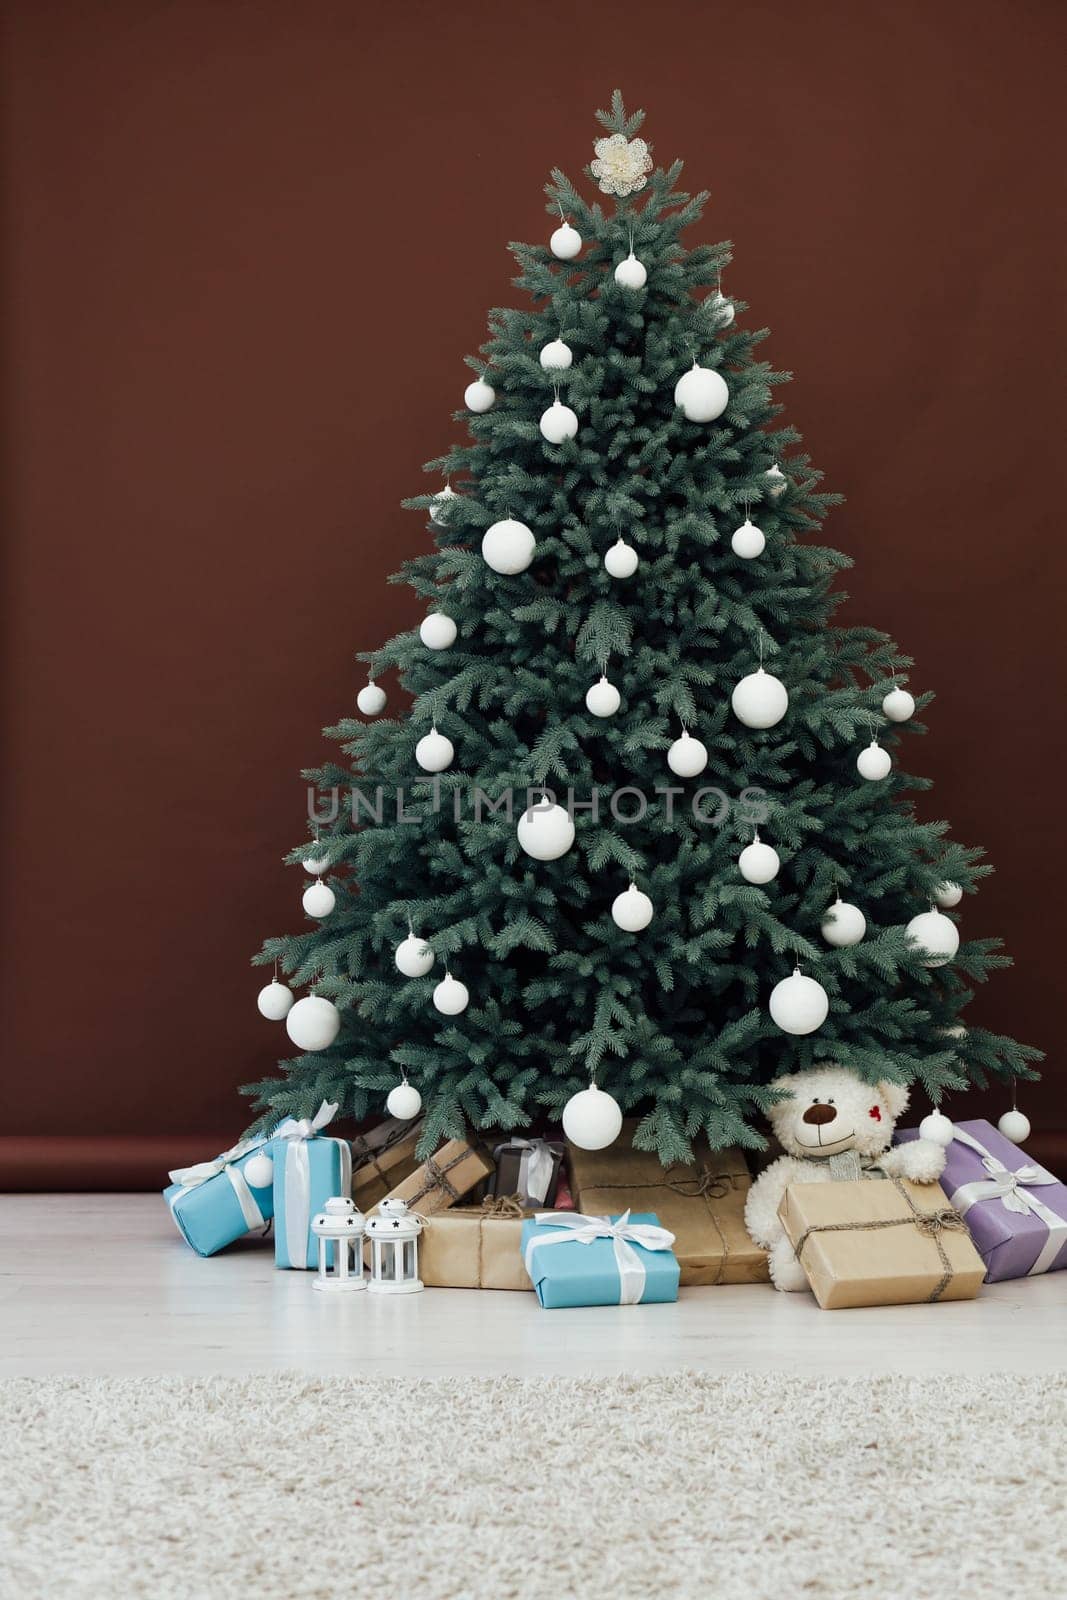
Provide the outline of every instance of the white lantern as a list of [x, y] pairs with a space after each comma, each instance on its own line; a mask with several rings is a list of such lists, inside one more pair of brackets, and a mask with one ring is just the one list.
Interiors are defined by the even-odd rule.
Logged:
[[311, 1229], [318, 1242], [318, 1268], [312, 1287], [317, 1290], [336, 1293], [360, 1291], [366, 1288], [363, 1270], [363, 1246], [365, 1219], [351, 1198], [338, 1196], [327, 1200], [324, 1210], [312, 1218]]
[[397, 1198], [386, 1198], [379, 1203], [378, 1215], [367, 1219], [365, 1230], [371, 1249], [369, 1292], [381, 1294], [400, 1294], [420, 1291], [424, 1287], [418, 1272], [418, 1237], [423, 1227], [423, 1220], [409, 1209], [406, 1202]]

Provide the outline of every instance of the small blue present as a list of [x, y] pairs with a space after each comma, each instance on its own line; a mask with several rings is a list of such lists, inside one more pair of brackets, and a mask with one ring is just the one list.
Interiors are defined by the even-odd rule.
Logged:
[[258, 1186], [247, 1179], [245, 1171], [253, 1157], [266, 1152], [266, 1136], [240, 1142], [212, 1160], [170, 1172], [171, 1184], [163, 1192], [177, 1227], [191, 1247], [202, 1256], [212, 1255], [251, 1231], [264, 1226], [274, 1215], [273, 1187], [270, 1178]]
[[[318, 1265], [318, 1242], [311, 1230], [311, 1219], [325, 1208], [326, 1201], [337, 1196], [351, 1196], [352, 1183], [351, 1147], [347, 1141], [320, 1133], [336, 1115], [337, 1105], [323, 1102], [314, 1118], [286, 1119], [271, 1135], [271, 1150], [274, 1160], [275, 1266], [313, 1271]], [[328, 1266], [332, 1255], [332, 1245], [328, 1247]]]
[[542, 1212], [523, 1223], [521, 1245], [526, 1269], [543, 1308], [673, 1302], [678, 1297], [679, 1265], [673, 1251], [674, 1235], [660, 1225], [655, 1214], [632, 1214], [628, 1211], [617, 1217], [593, 1216], [570, 1212]]

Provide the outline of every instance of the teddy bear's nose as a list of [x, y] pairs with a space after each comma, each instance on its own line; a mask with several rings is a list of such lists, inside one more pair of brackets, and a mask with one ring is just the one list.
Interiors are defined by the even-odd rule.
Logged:
[[802, 1121], [809, 1124], [818, 1125], [826, 1124], [835, 1120], [837, 1113], [833, 1106], [825, 1104], [813, 1104], [803, 1112]]

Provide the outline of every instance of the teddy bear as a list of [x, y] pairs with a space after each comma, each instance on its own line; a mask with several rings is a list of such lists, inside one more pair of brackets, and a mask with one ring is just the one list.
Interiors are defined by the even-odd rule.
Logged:
[[830, 1061], [794, 1074], [778, 1076], [771, 1086], [784, 1094], [768, 1111], [772, 1128], [786, 1153], [768, 1166], [752, 1184], [745, 1206], [745, 1224], [752, 1239], [768, 1252], [770, 1276], [776, 1288], [786, 1291], [807, 1290], [809, 1282], [777, 1215], [785, 1188], [794, 1183], [857, 1179], [867, 1176], [903, 1177], [921, 1183], [937, 1182], [945, 1167], [945, 1148], [925, 1138], [891, 1148], [893, 1129], [909, 1103], [908, 1088], [886, 1080], [870, 1085], [851, 1070]]

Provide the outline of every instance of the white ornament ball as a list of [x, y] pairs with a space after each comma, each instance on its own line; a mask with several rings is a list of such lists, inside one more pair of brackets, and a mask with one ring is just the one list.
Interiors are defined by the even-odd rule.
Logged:
[[539, 426], [542, 436], [551, 444], [558, 445], [568, 439], [575, 437], [578, 430], [578, 419], [576, 413], [557, 399], [541, 416]]
[[396, 947], [394, 958], [397, 969], [406, 977], [419, 978], [428, 974], [434, 965], [435, 954], [425, 941], [414, 934], [411, 934]]
[[434, 773], [446, 770], [450, 765], [454, 756], [454, 746], [450, 740], [433, 728], [430, 733], [423, 736], [418, 742], [415, 749], [415, 761], [422, 770]]
[[440, 611], [428, 614], [421, 624], [419, 630], [422, 643], [429, 649], [438, 650], [449, 648], [455, 641], [457, 634], [457, 628], [453, 619]]
[[616, 266], [614, 274], [615, 282], [622, 287], [634, 290], [642, 289], [647, 283], [647, 270], [641, 261], [637, 259], [632, 250], [628, 256]]
[[433, 992], [433, 1005], [442, 1014], [451, 1016], [461, 1014], [469, 1005], [469, 992], [466, 986], [446, 972], [445, 977], [438, 983]]
[[845, 948], [857, 945], [864, 939], [867, 925], [865, 915], [859, 907], [838, 898], [829, 909], [821, 924], [822, 937], [833, 947]]
[[961, 1024], [956, 1024], [938, 1031], [947, 1038], [960, 1039], [967, 1037], [967, 1029], [965, 1025]]
[[878, 744], [877, 740], [872, 740], [870, 745], [861, 751], [857, 758], [856, 766], [861, 776], [870, 781], [877, 781], [886, 777], [891, 770], [892, 760], [889, 752]]
[[496, 396], [494, 388], [483, 379], [478, 379], [468, 385], [464, 392], [464, 400], [469, 410], [475, 413], [485, 413], [493, 406]]
[[534, 535], [527, 525], [514, 519], [506, 518], [491, 525], [483, 535], [481, 550], [483, 558], [492, 570], [505, 575], [515, 575], [527, 569], [532, 561], [536, 546]]
[[1012, 1109], [1002, 1115], [998, 1121], [998, 1131], [1007, 1139], [1016, 1144], [1022, 1144], [1029, 1138], [1031, 1131], [1031, 1124], [1027, 1117], [1016, 1109]]
[[718, 290], [711, 301], [711, 309], [720, 328], [730, 327], [735, 319], [736, 311], [732, 302], [724, 296]]
[[912, 695], [905, 689], [897, 687], [885, 694], [882, 703], [882, 711], [889, 721], [900, 723], [906, 721], [915, 713], [916, 703]]
[[710, 422], [719, 417], [725, 410], [729, 402], [729, 391], [726, 383], [716, 370], [701, 367], [695, 361], [693, 367], [677, 381], [674, 392], [675, 404], [679, 406], [688, 420], [694, 422]]
[[257, 1007], [262, 1016], [273, 1021], [280, 1021], [285, 1019], [294, 1002], [294, 997], [290, 988], [275, 979], [259, 991], [257, 998]]
[[550, 249], [553, 255], [562, 260], [572, 260], [578, 255], [582, 247], [582, 239], [577, 230], [565, 220], [552, 234], [550, 240]]
[[455, 492], [447, 482], [444, 487], [432, 500], [430, 506], [430, 518], [436, 525], [444, 525], [447, 521], [450, 508], [450, 502], [457, 497]]
[[587, 709], [594, 715], [601, 718], [611, 717], [618, 711], [621, 703], [620, 691], [603, 675], [598, 682], [591, 686], [586, 695], [585, 702]]
[[763, 474], [768, 491], [773, 498], [779, 497], [785, 490], [788, 484], [786, 476], [780, 469], [776, 462]]
[[611, 909], [612, 918], [618, 927], [629, 932], [638, 932], [647, 927], [653, 916], [654, 907], [651, 898], [632, 884], [614, 899]]
[[791, 1035], [804, 1036], [817, 1030], [826, 1019], [829, 1009], [829, 1001], [825, 990], [817, 981], [797, 971], [776, 985], [770, 996], [769, 1007], [771, 1018], [781, 1030]]
[[567, 1139], [580, 1149], [597, 1150], [605, 1148], [613, 1143], [621, 1133], [623, 1117], [620, 1107], [611, 1095], [591, 1085], [589, 1089], [575, 1094], [565, 1105], [562, 1116], [563, 1131]]
[[273, 1184], [274, 1164], [272, 1157], [261, 1150], [250, 1157], [244, 1164], [241, 1170], [246, 1181], [253, 1189], [268, 1189]]
[[625, 542], [620, 535], [615, 545], [609, 548], [604, 557], [604, 567], [613, 578], [623, 579], [633, 575], [639, 564], [639, 558], [636, 550]]
[[405, 1081], [393, 1088], [387, 1097], [386, 1108], [390, 1115], [404, 1121], [411, 1120], [418, 1115], [422, 1107], [422, 1096], [413, 1085]]
[[919, 914], [910, 920], [906, 928], [906, 933], [926, 954], [924, 965], [935, 968], [944, 965], [957, 953], [960, 942], [959, 928], [952, 920], [944, 916], [934, 907], [930, 910]]
[[517, 825], [518, 842], [523, 851], [536, 860], [549, 861], [560, 858], [573, 846], [575, 835], [574, 824], [566, 809], [556, 804], [545, 805], [539, 801], [533, 808], [525, 809]]
[[751, 560], [761, 555], [766, 545], [766, 539], [762, 530], [748, 519], [732, 533], [731, 545], [733, 551], [740, 559]]
[[303, 908], [306, 914], [318, 920], [330, 915], [335, 908], [336, 898], [329, 886], [317, 880], [305, 890], [302, 899]]
[[780, 859], [777, 852], [769, 845], [759, 840], [758, 836], [742, 851], [738, 859], [738, 867], [745, 881], [754, 885], [762, 885], [774, 880], [780, 869]]
[[328, 870], [329, 864], [328, 857], [324, 856], [303, 858], [300, 864], [305, 872], [312, 876], [321, 876]]
[[672, 743], [667, 753], [667, 764], [674, 773], [685, 778], [691, 778], [700, 774], [708, 764], [708, 752], [702, 741], [691, 736], [684, 729], [679, 739]]
[[571, 349], [560, 337], [543, 346], [539, 358], [542, 369], [550, 371], [562, 371], [570, 368], [573, 361], [573, 353]]
[[944, 881], [935, 888], [934, 895], [937, 905], [943, 909], [950, 909], [959, 905], [963, 897], [963, 889], [959, 884], [952, 881]]
[[782, 681], [762, 668], [740, 680], [733, 690], [731, 704], [734, 713], [743, 724], [752, 729], [767, 729], [779, 723], [785, 715], [789, 705], [788, 692]]
[[300, 1049], [310, 1052], [324, 1050], [333, 1044], [340, 1030], [341, 1018], [337, 1007], [329, 1000], [319, 996], [306, 996], [295, 1002], [286, 1018], [286, 1029], [291, 1040]]
[[952, 1120], [939, 1110], [935, 1109], [921, 1120], [919, 1127], [919, 1137], [945, 1147], [952, 1142], [955, 1132]]
[[372, 680], [367, 683], [357, 694], [357, 707], [363, 715], [374, 716], [379, 715], [385, 707], [387, 700], [386, 692]]

